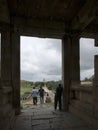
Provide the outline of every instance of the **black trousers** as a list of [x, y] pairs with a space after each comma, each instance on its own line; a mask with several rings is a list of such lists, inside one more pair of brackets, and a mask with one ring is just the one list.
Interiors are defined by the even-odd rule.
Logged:
[[36, 105], [37, 105], [37, 97], [33, 97], [33, 104]]
[[59, 110], [63, 109], [62, 108], [62, 104], [61, 97], [56, 97], [55, 95], [55, 99], [54, 106], [56, 111], [58, 105], [59, 103]]

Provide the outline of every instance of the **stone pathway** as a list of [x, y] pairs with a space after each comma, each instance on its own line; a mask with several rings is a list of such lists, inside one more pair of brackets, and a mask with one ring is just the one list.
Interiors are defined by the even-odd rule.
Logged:
[[48, 106], [43, 106], [37, 105], [39, 106], [27, 106], [27, 108], [23, 109], [21, 115], [18, 116], [16, 120], [16, 122], [14, 126], [14, 129], [12, 130], [95, 130], [95, 129], [87, 125], [85, 122], [71, 114], [71, 113], [56, 111], [54, 111], [52, 107]]

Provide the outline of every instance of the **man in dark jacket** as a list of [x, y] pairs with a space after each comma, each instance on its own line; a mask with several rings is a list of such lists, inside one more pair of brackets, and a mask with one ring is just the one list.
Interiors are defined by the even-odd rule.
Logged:
[[59, 110], [62, 110], [62, 100], [61, 99], [63, 91], [63, 88], [61, 84], [60, 83], [56, 89], [55, 98], [55, 106], [54, 106], [56, 111], [57, 107], [57, 106], [59, 102]]
[[43, 104], [44, 102], [44, 94], [45, 92], [43, 88], [42, 89], [42, 85], [39, 90], [40, 99], [40, 103]]

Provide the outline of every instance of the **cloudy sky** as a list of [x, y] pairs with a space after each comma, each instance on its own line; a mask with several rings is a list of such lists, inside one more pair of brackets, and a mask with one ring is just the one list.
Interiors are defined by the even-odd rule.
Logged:
[[81, 71], [80, 78], [83, 79], [86, 77], [91, 77], [94, 73], [94, 55], [98, 55], [98, 47], [95, 47], [94, 44], [94, 39], [87, 39], [81, 38], [80, 41], [80, 71], [81, 69], [80, 73]]
[[[46, 81], [53, 80], [59, 80], [61, 79], [62, 71], [62, 61], [61, 56], [62, 58], [61, 51], [61, 40], [53, 39], [46, 39], [30, 37], [23, 37], [22, 35], [21, 40], [21, 78], [22, 80], [37, 81], [43, 81], [44, 78]], [[81, 79], [92, 76], [94, 72], [94, 55], [97, 54], [98, 54], [98, 48], [94, 47], [94, 40], [92, 39], [85, 39], [81, 38], [80, 41], [80, 60], [81, 76], [80, 74]]]

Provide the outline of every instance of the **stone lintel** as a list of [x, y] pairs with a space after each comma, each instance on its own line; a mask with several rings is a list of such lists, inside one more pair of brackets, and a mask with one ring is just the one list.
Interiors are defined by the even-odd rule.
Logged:
[[64, 36], [65, 32], [66, 29], [67, 31], [69, 27], [69, 23], [66, 23], [62, 21], [57, 21], [45, 19], [30, 18], [28, 19], [23, 17], [19, 18], [21, 17], [14, 17], [12, 18], [14, 23], [14, 24], [16, 27], [17, 28], [18, 28], [20, 34], [22, 35], [35, 36], [40, 37], [55, 38], [62, 38]]

